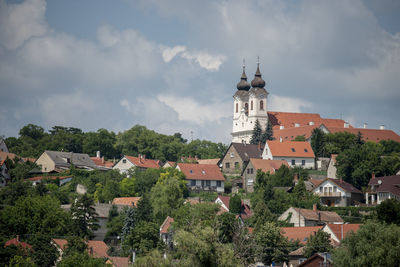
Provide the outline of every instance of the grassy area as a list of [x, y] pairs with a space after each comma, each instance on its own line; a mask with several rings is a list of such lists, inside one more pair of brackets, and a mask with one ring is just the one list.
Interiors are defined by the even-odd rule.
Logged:
[[318, 175], [322, 175], [327, 176], [327, 171], [315, 170], [308, 170], [308, 172], [311, 176], [311, 174]]

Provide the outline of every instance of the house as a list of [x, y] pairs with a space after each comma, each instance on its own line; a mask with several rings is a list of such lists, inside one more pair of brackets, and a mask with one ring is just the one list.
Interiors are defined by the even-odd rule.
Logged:
[[383, 140], [392, 140], [398, 142], [400, 142], [400, 137], [398, 134], [391, 130], [386, 129], [382, 124], [379, 129], [370, 129], [366, 128], [366, 124], [364, 124], [364, 128], [330, 127], [329, 126], [321, 128], [325, 133], [329, 133], [346, 132], [356, 135], [360, 132], [362, 136], [362, 140], [366, 142], [370, 141], [373, 142], [378, 143]]
[[6, 144], [4, 139], [2, 138], [0, 138], [0, 152], [4, 152], [8, 153], [9, 151]]
[[336, 242], [339, 243], [348, 235], [353, 232], [353, 234], [357, 232], [360, 226], [360, 224], [326, 224], [321, 230], [329, 234], [330, 234], [330, 238]]
[[297, 208], [291, 207], [282, 214], [278, 219], [282, 221], [288, 221], [288, 223], [292, 223], [295, 227], [310, 226], [315, 226], [329, 223], [336, 224], [340, 224], [344, 222], [342, 218], [335, 212], [325, 211], [321, 211], [317, 210], [315, 203], [312, 210], [307, 209]]
[[319, 186], [313, 189], [313, 193], [319, 196], [322, 204], [328, 206], [344, 207], [348, 206], [359, 205], [363, 201], [364, 197], [363, 193], [352, 185], [346, 182], [341, 179], [336, 179], [326, 178]]
[[287, 237], [289, 241], [294, 242], [298, 240], [300, 244], [304, 245], [308, 242], [309, 238], [311, 235], [315, 235], [317, 232], [323, 228], [323, 226], [305, 226], [303, 227], [281, 227], [281, 234], [286, 237]]
[[329, 178], [336, 179], [336, 174], [337, 170], [336, 165], [336, 160], [337, 154], [332, 154], [329, 163], [327, 171], [327, 177]]
[[102, 167], [108, 169], [112, 169], [114, 163], [110, 161], [105, 161], [104, 156], [102, 157], [101, 158], [100, 151], [97, 151], [96, 156], [97, 157], [90, 157], [95, 164], [97, 166]]
[[112, 202], [112, 205], [123, 206], [128, 206], [132, 207], [136, 206], [137, 208], [138, 201], [142, 198], [140, 197], [117, 197], [119, 198], [114, 198]]
[[6, 164], [6, 160], [0, 158], [0, 185], [1, 187], [5, 186], [10, 179], [11, 179], [11, 174], [10, 176], [9, 171]]
[[[219, 204], [221, 208], [219, 214], [226, 212], [229, 212], [229, 207], [230, 197], [228, 196], [218, 196], [214, 202], [214, 203]], [[253, 215], [249, 205], [247, 205], [242, 199], [241, 206], [241, 212], [240, 216], [242, 219], [246, 219], [252, 216]]]
[[261, 158], [262, 153], [261, 146], [257, 145], [242, 143], [231, 143], [221, 160], [219, 164], [222, 169], [223, 173], [229, 175], [238, 175], [242, 172], [243, 168], [251, 158]]
[[16, 237], [12, 239], [5, 242], [4, 247], [12, 246], [13, 245], [19, 247], [19, 246], [25, 251], [32, 249], [32, 246], [26, 242], [20, 241], [20, 238], [18, 234]]
[[88, 154], [68, 152], [50, 151], [46, 150], [36, 161], [35, 163], [40, 166], [41, 172], [45, 173], [54, 172], [61, 172], [69, 169], [72, 163], [76, 168], [90, 170], [100, 169], [91, 159]]
[[176, 166], [176, 162], [171, 161], [167, 161], [161, 166], [164, 168], [175, 167]]
[[198, 164], [211, 164], [218, 165], [218, 163], [219, 163], [221, 159], [220, 158], [217, 158], [213, 159], [199, 159], [197, 160]]
[[190, 190], [214, 191], [219, 192], [224, 192], [224, 185], [225, 179], [218, 166], [217, 165], [203, 164], [178, 163], [176, 168], [184, 174], [186, 178], [189, 189]]
[[37, 177], [33, 177], [25, 179], [25, 181], [30, 181], [34, 187], [35, 186], [43, 181], [41, 180], [59, 180], [59, 186], [63, 185], [71, 181], [72, 180], [72, 176], [35, 176]]
[[278, 140], [276, 141], [267, 141], [264, 148], [262, 155], [262, 159], [279, 160], [286, 160], [290, 166], [300, 166], [304, 168], [315, 168], [315, 156], [310, 144], [311, 143], [306, 142], [296, 141], [286, 141]]
[[332, 254], [324, 252], [326, 253], [317, 253], [312, 256], [297, 266], [300, 267], [321, 267], [319, 266], [329, 267], [333, 266], [333, 262], [331, 258], [331, 255]]
[[157, 160], [150, 159], [146, 159], [145, 155], [138, 154], [140, 155], [137, 157], [129, 156], [125, 155], [114, 165], [113, 169], [117, 169], [119, 170], [121, 174], [127, 173], [128, 170], [132, 168], [136, 168], [140, 170], [144, 170], [150, 168], [156, 169], [160, 168], [159, 161]]
[[283, 165], [289, 167], [287, 161], [283, 160], [268, 160], [256, 158], [250, 158], [250, 159], [245, 166], [241, 174], [243, 180], [243, 184], [246, 191], [249, 192], [253, 192], [254, 190], [254, 184], [256, 181], [257, 170], [261, 170], [263, 172], [272, 174]]
[[109, 256], [107, 261], [106, 262], [105, 261], [106, 265], [111, 265], [113, 267], [128, 267], [130, 266], [129, 257], [113, 257]]
[[170, 231], [170, 227], [174, 220], [172, 217], [168, 216], [166, 218], [160, 227], [160, 237], [163, 242], [168, 246], [172, 246], [172, 232]]
[[377, 177], [373, 174], [369, 182], [367, 191], [365, 195], [366, 204], [374, 205], [379, 204], [383, 201], [387, 199], [395, 199], [400, 200], [400, 175], [387, 176], [381, 177]]

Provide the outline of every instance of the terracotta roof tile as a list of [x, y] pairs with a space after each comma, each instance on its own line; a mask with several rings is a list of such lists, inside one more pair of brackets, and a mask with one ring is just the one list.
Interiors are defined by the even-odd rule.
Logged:
[[315, 235], [318, 230], [322, 230], [323, 226], [307, 226], [305, 227], [282, 227], [281, 230], [282, 235], [288, 238], [289, 241], [294, 241], [299, 240], [301, 244], [305, 244], [307, 243], [310, 236], [311, 235]]
[[130, 156], [124, 156], [133, 164], [138, 167], [145, 168], [152, 168], [157, 169], [160, 167], [157, 160], [142, 158]]
[[220, 160], [221, 159], [218, 158], [214, 159], [199, 159], [197, 160], [198, 164], [212, 164], [217, 165]]
[[196, 164], [182, 163], [178, 163], [178, 167], [181, 172], [183, 172], [188, 180], [206, 180], [221, 181], [225, 181], [225, 179], [222, 173], [217, 165], [207, 164]]
[[25, 179], [27, 181], [40, 181], [44, 179], [55, 180], [58, 178], [60, 180], [69, 179], [67, 178], [72, 178], [72, 176], [35, 176], [37, 177], [33, 177]]
[[293, 127], [291, 128], [277, 129], [273, 131], [273, 135], [276, 140], [280, 140], [280, 138], [285, 141], [289, 141], [293, 140], [298, 136], [303, 136], [307, 139], [311, 138], [312, 132], [315, 128], [318, 128], [318, 125], [312, 125], [314, 126], [305, 125], [307, 126]]
[[325, 226], [329, 227], [338, 239], [338, 240], [342, 240], [342, 231], [343, 233], [343, 237], [345, 237], [352, 232], [356, 233], [361, 225], [362, 224], [328, 224]]
[[313, 151], [309, 142], [291, 141], [286, 141], [282, 142], [278, 141], [267, 141], [267, 144], [271, 152], [274, 157], [298, 157], [315, 158], [314, 152]]
[[32, 246], [25, 242], [23, 242], [19, 240], [19, 236], [17, 236], [17, 237], [7, 241], [6, 243], [5, 241], [4, 247], [7, 247], [13, 245], [17, 246], [21, 246], [22, 248], [27, 249], [29, 248], [30, 250], [32, 247]]
[[[93, 257], [96, 258], [108, 258], [108, 256], [107, 252], [109, 248], [108, 247], [103, 241], [102, 241], [91, 240], [87, 241], [89, 255], [91, 255], [91, 252], [93, 252]], [[66, 245], [68, 244], [67, 240], [63, 239], [52, 239], [55, 244], [62, 250], [64, 250]]]
[[100, 158], [96, 157], [90, 157], [95, 164], [96, 165], [98, 166], [110, 168], [113, 167], [114, 163], [110, 161], [106, 161], [105, 162], [104, 157]]
[[174, 221], [174, 219], [169, 216], [168, 215], [160, 227], [160, 233], [166, 234], [167, 233], [168, 233], [169, 228]]
[[319, 220], [326, 223], [343, 222], [343, 219], [335, 212], [325, 211], [321, 211], [317, 210], [317, 211], [307, 209], [295, 208], [294, 208], [297, 212], [301, 212], [300, 213], [305, 219], [315, 221], [319, 221]]
[[[112, 202], [113, 205], [117, 205], [130, 206], [137, 206], [137, 204], [140, 199], [140, 197], [121, 197], [117, 198], [114, 198]], [[133, 205], [132, 204], [133, 202]]]
[[257, 159], [251, 158], [250, 161], [256, 170], [261, 169], [261, 171], [265, 172], [269, 172], [272, 174], [276, 172], [274, 171], [278, 169], [283, 165], [289, 167], [289, 164], [284, 160], [275, 160]]
[[129, 257], [109, 257], [109, 259], [115, 267], [128, 267], [129, 265]]
[[385, 130], [375, 129], [353, 128], [341, 128], [327, 127], [327, 128], [330, 133], [345, 132], [346, 132], [357, 135], [359, 131], [362, 135], [362, 139], [365, 141], [370, 141], [378, 143], [382, 140], [392, 140], [398, 142], [400, 142], [400, 136], [392, 130], [388, 130], [384, 129]]
[[340, 179], [336, 179], [328, 178], [325, 180], [329, 180], [337, 185], [343, 189], [348, 192], [355, 193], [363, 194], [360, 190], [356, 188], [352, 185], [351, 184], [344, 181]]

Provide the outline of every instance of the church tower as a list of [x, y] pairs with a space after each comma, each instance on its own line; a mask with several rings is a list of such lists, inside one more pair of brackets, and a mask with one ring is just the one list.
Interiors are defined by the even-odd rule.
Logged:
[[258, 120], [262, 129], [264, 131], [268, 122], [267, 105], [267, 99], [268, 93], [265, 88], [265, 82], [262, 77], [259, 67], [259, 63], [257, 63], [257, 68], [254, 79], [252, 81], [250, 90], [250, 85], [247, 81], [247, 77], [245, 71], [245, 67], [243, 64], [243, 71], [241, 79], [237, 85], [237, 90], [234, 96], [234, 108], [233, 119], [232, 142], [242, 143], [243, 142], [250, 143], [251, 138], [256, 120]]

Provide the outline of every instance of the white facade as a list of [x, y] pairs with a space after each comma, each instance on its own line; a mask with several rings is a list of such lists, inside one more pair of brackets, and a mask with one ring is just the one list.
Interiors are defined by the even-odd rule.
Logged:
[[274, 155], [272, 153], [270, 148], [269, 150], [268, 141], [265, 145], [262, 155], [263, 160], [264, 159], [271, 160], [283, 160], [287, 161], [288, 165], [293, 167], [295, 166], [299, 166], [305, 168], [312, 168], [312, 170], [315, 166], [315, 158], [303, 157], [290, 157]]
[[125, 174], [131, 168], [135, 167], [135, 165], [124, 156], [116, 165], [114, 165], [113, 169], [118, 169], [121, 174]]
[[0, 139], [0, 150], [1, 152], [5, 152], [9, 153], [9, 151], [6, 145], [4, 140], [1, 138]]
[[335, 165], [336, 161], [332, 156], [328, 166], [327, 173], [327, 177], [329, 178], [336, 179], [336, 177], [337, 169]]
[[319, 185], [319, 186], [314, 189], [313, 188], [313, 193], [321, 197], [321, 203], [328, 206], [343, 207], [347, 206], [350, 202], [351, 196], [351, 192], [347, 192], [340, 187], [336, 185], [336, 184], [329, 180], [326, 180]]
[[188, 187], [192, 189], [197, 188], [201, 189], [205, 191], [214, 191], [223, 193], [224, 191], [224, 181], [203, 180], [201, 180], [187, 179], [187, 183]]

